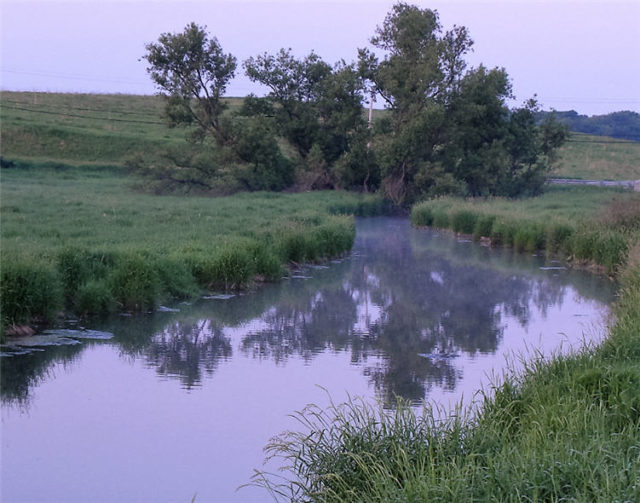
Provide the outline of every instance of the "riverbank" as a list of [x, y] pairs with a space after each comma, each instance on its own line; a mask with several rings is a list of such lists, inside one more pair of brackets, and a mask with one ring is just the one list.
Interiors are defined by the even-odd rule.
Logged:
[[500, 198], [480, 199], [466, 199], [447, 197], [423, 202], [413, 207], [411, 214], [412, 225], [447, 229], [472, 236], [474, 240], [483, 240], [493, 246], [512, 246], [516, 251], [533, 252], [541, 251], [564, 258], [574, 263], [593, 263], [602, 267], [608, 274], [615, 275], [625, 263], [630, 247], [640, 240], [640, 195], [613, 189], [605, 189], [593, 187], [551, 187], [540, 197], [512, 201]]
[[[425, 408], [420, 414], [404, 405], [392, 411], [379, 409], [366, 403], [351, 402], [324, 410], [310, 409], [300, 414], [304, 432], [285, 434], [268, 446], [268, 453], [281, 458], [293, 467], [294, 479], [283, 484], [260, 474], [255, 481], [282, 495], [293, 492], [295, 501], [349, 502], [354, 501], [595, 501], [636, 501], [640, 496], [640, 314], [640, 250], [637, 224], [621, 231], [626, 252], [607, 259], [620, 280], [620, 298], [615, 306], [608, 338], [599, 347], [587, 347], [574, 354], [527, 362], [524, 371], [511, 373], [485, 393], [477, 411], [458, 411], [443, 421], [440, 413]], [[469, 210], [473, 203], [442, 200], [420, 205], [418, 209], [434, 224], [448, 221], [447, 226], [473, 235], [477, 226], [512, 228], [512, 246], [519, 229], [531, 229], [534, 224], [540, 225], [534, 249], [544, 250], [561, 221], [544, 228], [545, 217], [525, 206], [503, 202], [504, 214]], [[561, 243], [573, 243], [574, 235], [586, 231], [570, 228]]]
[[278, 280], [285, 272], [284, 266], [291, 262], [308, 262], [339, 255], [351, 249], [355, 233], [353, 214], [375, 214], [385, 210], [381, 198], [335, 191], [298, 194], [264, 193], [241, 194], [224, 198], [159, 196], [137, 193], [131, 186], [131, 181], [119, 169], [106, 167], [31, 166], [2, 169], [2, 329], [15, 325], [52, 322], [63, 311], [77, 315], [152, 309], [167, 298], [189, 298], [203, 291], [246, 288], [257, 282]]

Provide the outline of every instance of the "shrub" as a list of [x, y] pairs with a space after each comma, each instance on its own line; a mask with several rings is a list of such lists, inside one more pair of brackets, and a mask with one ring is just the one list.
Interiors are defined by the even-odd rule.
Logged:
[[61, 308], [62, 290], [62, 283], [58, 273], [52, 264], [32, 258], [5, 260], [2, 264], [0, 291], [0, 308], [3, 327], [13, 324], [27, 323], [35, 319], [47, 321], [53, 319], [57, 310]]
[[466, 234], [472, 234], [474, 231], [475, 225], [478, 218], [476, 214], [469, 210], [462, 209], [454, 212], [451, 218], [451, 222], [452, 228], [454, 232], [458, 232]]
[[80, 286], [75, 296], [75, 310], [80, 313], [86, 313], [97, 314], [109, 312], [115, 310], [116, 302], [105, 279], [94, 279], [87, 282]]
[[473, 232], [473, 236], [474, 240], [478, 240], [482, 237], [490, 237], [491, 235], [492, 227], [496, 217], [491, 215], [482, 215], [477, 218], [474, 227]]
[[125, 309], [143, 310], [154, 308], [161, 292], [160, 279], [152, 259], [142, 254], [130, 251], [119, 256], [115, 265], [109, 274], [108, 279], [109, 288], [116, 301]]

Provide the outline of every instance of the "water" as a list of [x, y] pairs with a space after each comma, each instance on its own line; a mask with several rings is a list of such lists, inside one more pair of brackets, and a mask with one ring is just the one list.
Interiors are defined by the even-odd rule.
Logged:
[[291, 279], [261, 287], [255, 292], [230, 297], [213, 293], [194, 303], [165, 306], [156, 313], [129, 317], [119, 316], [89, 327], [99, 332], [73, 332], [82, 328], [71, 321], [54, 346], [3, 348], [2, 369], [2, 501], [13, 502], [189, 502], [196, 493], [196, 502], [271, 502], [264, 490], [251, 487], [237, 490], [263, 462], [263, 447], [273, 435], [297, 426], [289, 414], [311, 402], [323, 405], [352, 396], [364, 396], [392, 406], [396, 396], [446, 405], [461, 401], [469, 404], [477, 390], [501, 373], [507, 361], [517, 366], [521, 355], [570, 349], [603, 336], [608, 306], [614, 297], [614, 285], [606, 278], [571, 270], [540, 257], [490, 249], [444, 233], [411, 229], [406, 219], [380, 218], [359, 220], [355, 251], [343, 260], [293, 271]]

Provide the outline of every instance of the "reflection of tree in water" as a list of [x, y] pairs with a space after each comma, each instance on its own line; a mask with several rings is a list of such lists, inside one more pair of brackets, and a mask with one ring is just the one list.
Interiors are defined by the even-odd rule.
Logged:
[[194, 323], [185, 323], [175, 322], [166, 326], [163, 331], [154, 336], [152, 340], [143, 350], [144, 357], [155, 367], [158, 374], [165, 376], [178, 376], [187, 389], [201, 382], [202, 372], [212, 375], [221, 360], [229, 359], [232, 354], [231, 344], [228, 337], [223, 336], [222, 327], [209, 320], [202, 320]]
[[243, 338], [241, 347], [244, 352], [258, 358], [271, 358], [277, 363], [284, 362], [290, 355], [301, 356], [306, 360], [310, 360], [314, 354], [328, 350], [341, 351], [351, 345], [351, 329], [356, 319], [356, 305], [345, 290], [338, 285], [334, 287], [318, 289], [312, 297], [292, 299], [288, 302], [281, 302], [263, 315], [260, 324], [264, 326], [257, 330], [252, 330]]
[[3, 403], [27, 406], [30, 398], [30, 390], [35, 386], [51, 377], [54, 365], [59, 364], [66, 366], [77, 360], [86, 345], [77, 345], [48, 346], [45, 350], [34, 351], [28, 354], [11, 357], [3, 357], [0, 366], [0, 395]]
[[[542, 310], [561, 301], [567, 288], [559, 282], [550, 282], [543, 278], [532, 280], [521, 275], [468, 265], [458, 257], [455, 261], [440, 252], [414, 246], [408, 235], [408, 225], [403, 228], [360, 233], [357, 244], [358, 251], [345, 278], [280, 303], [260, 317], [260, 329], [251, 331], [242, 339], [242, 351], [257, 358], [271, 358], [279, 364], [294, 354], [310, 360], [318, 352], [350, 350], [353, 363], [360, 363], [385, 402], [392, 402], [397, 395], [413, 400], [422, 399], [433, 385], [453, 390], [461, 372], [456, 366], [455, 354], [495, 353], [503, 334], [502, 313], [517, 318], [522, 325], [528, 324], [532, 305]], [[372, 364], [366, 363], [372, 356], [380, 356]]]

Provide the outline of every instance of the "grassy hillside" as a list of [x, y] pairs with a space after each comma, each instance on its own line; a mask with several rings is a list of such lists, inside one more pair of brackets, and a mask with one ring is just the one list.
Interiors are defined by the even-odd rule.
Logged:
[[640, 142], [636, 142], [605, 137], [601, 137], [578, 133], [572, 133], [570, 139], [560, 150], [557, 166], [551, 175], [556, 177], [567, 178], [618, 180], [633, 180], [640, 179]]
[[[185, 130], [180, 128], [168, 128], [162, 117], [164, 105], [163, 97], [155, 96], [73, 94], [17, 92], [1, 92], [0, 97], [0, 129], [2, 136], [2, 154], [4, 158], [34, 161], [53, 161], [74, 165], [83, 164], [120, 165], [128, 158], [136, 154], [154, 156], [157, 150], [172, 144], [181, 145], [185, 139]], [[228, 100], [230, 110], [238, 106], [242, 100], [232, 98]]]
[[[55, 161], [70, 164], [84, 164], [121, 165], [125, 159], [139, 152], [148, 157], [156, 155], [157, 150], [170, 144], [179, 145], [184, 141], [185, 131], [180, 128], [168, 129], [162, 119], [163, 99], [157, 96], [74, 94], [18, 92], [0, 92], [0, 127], [2, 138], [2, 154], [3, 158], [36, 161]], [[563, 147], [554, 176], [576, 178], [622, 180], [640, 178], [640, 143], [579, 134], [573, 134], [570, 142]], [[241, 98], [228, 98], [229, 111], [241, 105]], [[373, 117], [383, 115], [384, 111], [376, 110]]]

